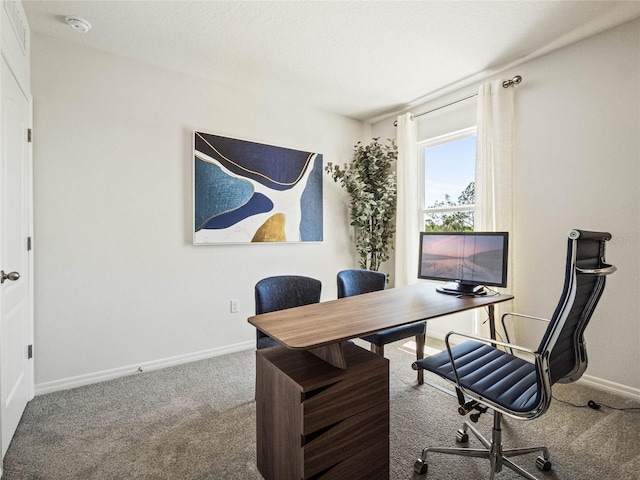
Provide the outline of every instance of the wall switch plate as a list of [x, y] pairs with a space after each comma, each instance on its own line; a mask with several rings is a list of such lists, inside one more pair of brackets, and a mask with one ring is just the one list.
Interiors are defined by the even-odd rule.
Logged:
[[230, 309], [231, 313], [238, 313], [240, 308], [239, 305], [239, 299], [232, 299], [230, 303]]

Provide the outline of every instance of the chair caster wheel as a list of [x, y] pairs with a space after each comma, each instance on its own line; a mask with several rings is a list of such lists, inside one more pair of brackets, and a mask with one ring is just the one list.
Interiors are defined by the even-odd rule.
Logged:
[[422, 475], [426, 474], [428, 469], [428, 464], [421, 459], [417, 459], [414, 465], [414, 470], [416, 474]]
[[536, 457], [536, 467], [541, 471], [547, 471], [551, 470], [552, 466], [551, 461], [541, 456]]
[[456, 433], [456, 442], [461, 443], [467, 443], [469, 440], [469, 435], [461, 429], [459, 429]]

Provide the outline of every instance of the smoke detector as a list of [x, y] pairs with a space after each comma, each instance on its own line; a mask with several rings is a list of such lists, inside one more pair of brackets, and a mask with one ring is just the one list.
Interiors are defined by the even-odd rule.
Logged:
[[75, 31], [83, 33], [87, 33], [91, 28], [91, 24], [87, 20], [80, 17], [74, 16], [66, 16], [65, 19], [68, 25]]

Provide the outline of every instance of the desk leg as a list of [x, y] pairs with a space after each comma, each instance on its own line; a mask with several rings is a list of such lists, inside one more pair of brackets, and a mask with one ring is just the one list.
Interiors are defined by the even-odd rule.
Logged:
[[494, 305], [488, 305], [489, 326], [490, 330], [490, 338], [495, 340], [496, 339], [497, 339], [496, 333], [495, 320], [495, 309]]
[[330, 364], [341, 369], [346, 369], [347, 365], [343, 349], [343, 344], [347, 342], [337, 342], [331, 344], [308, 350], [308, 351]]

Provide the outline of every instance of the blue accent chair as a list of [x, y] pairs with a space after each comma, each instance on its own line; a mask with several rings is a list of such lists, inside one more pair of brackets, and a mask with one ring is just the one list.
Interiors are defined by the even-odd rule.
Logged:
[[[260, 280], [255, 286], [255, 310], [256, 314], [261, 314], [320, 302], [321, 290], [321, 281], [309, 277], [292, 275], [270, 277]], [[278, 341], [256, 329], [257, 336], [256, 341], [256, 348], [259, 349], [280, 345]]]
[[[474, 423], [488, 409], [493, 409], [493, 427], [491, 441], [487, 440], [466, 420], [455, 439], [460, 443], [469, 442], [468, 430], [482, 443], [484, 448], [447, 448], [431, 447], [423, 449], [421, 457], [415, 462], [414, 469], [417, 474], [428, 473], [427, 454], [432, 452], [490, 459], [491, 478], [505, 466], [527, 479], [535, 480], [535, 477], [511, 461], [509, 457], [532, 453], [543, 452], [536, 460], [536, 468], [544, 471], [552, 469], [547, 447], [502, 449], [501, 420], [503, 415], [518, 419], [531, 420], [545, 413], [552, 400], [552, 384], [574, 382], [582, 376], [587, 366], [587, 354], [583, 334], [604, 289], [606, 276], [616, 271], [616, 267], [605, 263], [605, 242], [611, 239], [610, 233], [571, 230], [569, 234], [564, 285], [562, 295], [550, 320], [506, 312], [501, 319], [506, 338], [506, 342], [450, 331], [445, 337], [446, 351], [413, 363], [415, 370], [427, 370], [455, 384], [460, 406], [458, 410], [461, 415], [474, 411], [470, 418]], [[533, 350], [510, 343], [505, 321], [509, 316], [519, 321], [530, 320], [547, 322], [548, 326], [537, 349]], [[453, 347], [449, 341], [452, 336], [467, 337], [465, 341]]]
[[[385, 273], [369, 270], [362, 270], [354, 269], [340, 271], [337, 275], [337, 280], [338, 298], [342, 298], [386, 289], [387, 278]], [[424, 349], [426, 334], [426, 322], [418, 322], [416, 323], [393, 328], [362, 337], [363, 340], [371, 343], [371, 351], [381, 356], [384, 356], [384, 345], [406, 338], [415, 336], [416, 342], [416, 354], [417, 360], [424, 358]], [[419, 370], [417, 375], [418, 377], [418, 384], [423, 384], [423, 371]]]

